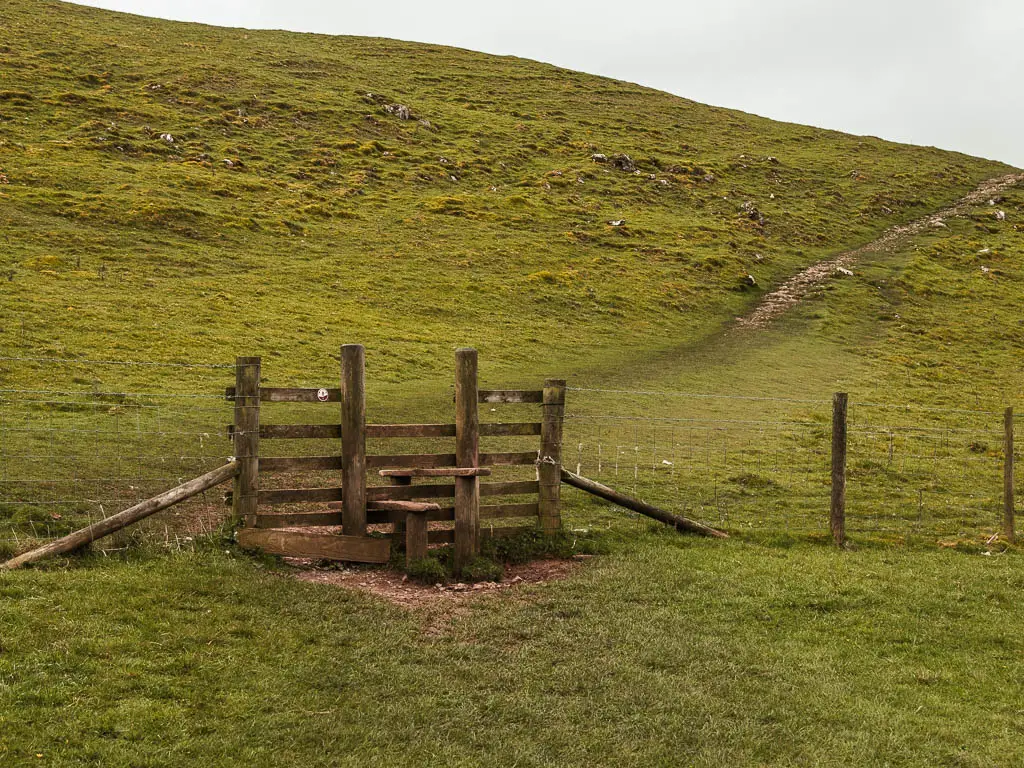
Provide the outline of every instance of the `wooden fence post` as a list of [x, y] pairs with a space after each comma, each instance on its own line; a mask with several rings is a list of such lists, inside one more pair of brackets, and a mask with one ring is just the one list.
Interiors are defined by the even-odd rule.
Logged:
[[560, 503], [561, 471], [561, 458], [566, 384], [565, 380], [547, 379], [544, 384], [543, 395], [543, 416], [541, 430], [541, 448], [538, 469], [539, 493], [539, 517], [542, 531], [547, 534], [553, 534], [561, 530]]
[[835, 393], [833, 401], [831, 467], [831, 490], [830, 529], [836, 545], [842, 547], [845, 542], [846, 474], [847, 452], [847, 429], [848, 393]]
[[234, 478], [232, 502], [232, 521], [236, 524], [241, 521], [251, 528], [255, 525], [258, 508], [259, 438], [260, 387], [261, 357], [236, 357], [236, 381], [234, 403], [234, 452], [239, 471]]
[[1010, 543], [1015, 543], [1015, 498], [1014, 465], [1014, 414], [1012, 406], [1005, 409], [1004, 420], [1004, 485], [1003, 496], [1004, 514], [1003, 529], [1004, 535]]
[[[461, 467], [479, 467], [478, 355], [476, 350], [471, 348], [461, 348], [456, 351], [455, 397], [456, 415], [456, 466]], [[455, 535], [454, 564], [456, 574], [479, 553], [479, 525], [480, 490], [478, 477], [455, 477]]]
[[365, 351], [362, 345], [348, 344], [341, 347], [341, 423], [342, 445], [342, 522], [343, 534], [349, 536], [365, 536], [367, 523], [366, 504], [366, 466], [365, 443], [366, 424], [365, 401]]

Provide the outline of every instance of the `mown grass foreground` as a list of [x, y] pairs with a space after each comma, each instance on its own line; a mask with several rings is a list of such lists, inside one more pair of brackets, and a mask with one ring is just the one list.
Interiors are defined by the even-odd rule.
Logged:
[[988, 766], [1020, 763], [1024, 723], [1017, 681], [1024, 670], [1024, 612], [1018, 599], [1024, 582], [1016, 557], [877, 549], [845, 554], [810, 545], [780, 546], [709, 542], [642, 532], [607, 556], [589, 562], [567, 581], [477, 599], [448, 617], [410, 612], [348, 590], [306, 584], [216, 550], [148, 559], [94, 561], [78, 569], [39, 570], [1, 577], [0, 759], [5, 765], [212, 766], [465, 765], [911, 765]]

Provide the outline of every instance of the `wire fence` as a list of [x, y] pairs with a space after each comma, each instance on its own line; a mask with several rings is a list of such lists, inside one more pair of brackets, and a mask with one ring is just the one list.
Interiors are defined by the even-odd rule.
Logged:
[[[230, 420], [231, 408], [222, 395], [225, 383], [233, 377], [232, 366], [177, 362], [167, 363], [4, 356], [0, 358], [0, 554], [16, 552], [95, 522], [223, 464], [231, 449], [224, 427]], [[179, 548], [220, 527], [226, 514], [218, 490], [163, 512], [120, 535], [95, 543], [98, 549], [109, 552], [142, 540]]]
[[[233, 450], [226, 427], [232, 420], [232, 406], [222, 394], [234, 378], [234, 365], [0, 356], [0, 555], [13, 553], [88, 525], [221, 465]], [[670, 510], [733, 532], [757, 531], [824, 536], [828, 531], [830, 484], [831, 400], [669, 391], [569, 387], [562, 448], [563, 464], [570, 470]], [[847, 530], [850, 535], [894, 540], [917, 536], [934, 540], [991, 539], [1001, 529], [1004, 458], [1002, 412], [854, 401], [849, 404]], [[220, 528], [228, 516], [219, 488], [163, 512], [95, 546], [106, 552], [140, 541], [180, 548]], [[296, 451], [330, 453], [336, 446], [308, 440]]]
[[[811, 535], [828, 533], [831, 485], [831, 400], [709, 394], [705, 393], [570, 388], [562, 462], [573, 471], [705, 523], [736, 532], [755, 530]], [[1001, 529], [1003, 482], [1003, 416], [1001, 412], [854, 401], [849, 408], [846, 525], [849, 535], [896, 540], [919, 536], [935, 540], [990, 539]]]

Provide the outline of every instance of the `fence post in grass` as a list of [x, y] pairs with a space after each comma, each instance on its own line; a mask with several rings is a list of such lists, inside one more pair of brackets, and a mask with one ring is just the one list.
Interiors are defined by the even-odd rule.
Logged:
[[561, 471], [561, 458], [566, 382], [558, 379], [547, 379], [544, 384], [543, 395], [543, 417], [541, 429], [541, 448], [538, 469], [539, 493], [539, 514], [541, 529], [546, 534], [553, 534], [561, 530], [560, 503]]
[[1015, 543], [1015, 505], [1014, 460], [1014, 413], [1012, 407], [1007, 407], [1004, 414], [1004, 479], [1003, 500], [1004, 512], [1003, 529], [1004, 535], [1010, 543]]
[[847, 433], [848, 393], [835, 393], [833, 401], [832, 428], [830, 529], [835, 543], [842, 548], [845, 541], [846, 475], [847, 453]]
[[366, 421], [365, 402], [365, 350], [362, 345], [348, 344], [341, 347], [341, 422], [342, 444], [342, 522], [343, 534], [349, 536], [365, 536], [367, 523], [366, 504], [366, 462], [365, 447]]
[[[478, 358], [477, 351], [472, 348], [461, 348], [456, 351], [455, 397], [456, 415], [456, 466], [461, 467], [477, 467], [479, 463], [479, 423]], [[454, 562], [456, 574], [479, 553], [479, 524], [480, 490], [478, 477], [455, 477], [455, 537]]]
[[255, 525], [258, 506], [258, 474], [261, 357], [236, 357], [236, 380], [234, 400], [234, 416], [233, 449], [238, 466], [238, 474], [234, 477], [232, 501], [232, 521], [236, 524], [242, 520], [249, 528]]

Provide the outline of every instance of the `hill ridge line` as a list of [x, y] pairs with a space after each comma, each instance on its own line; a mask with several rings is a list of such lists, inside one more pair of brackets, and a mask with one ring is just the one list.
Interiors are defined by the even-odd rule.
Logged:
[[976, 189], [963, 196], [950, 206], [905, 224], [893, 226], [886, 230], [877, 238], [866, 244], [810, 266], [764, 296], [755, 308], [745, 316], [736, 318], [735, 329], [765, 329], [773, 321], [804, 299], [811, 288], [829, 279], [840, 269], [847, 269], [855, 263], [857, 258], [869, 252], [891, 251], [910, 237], [928, 229], [945, 226], [945, 219], [964, 215], [969, 207], [980, 204], [1011, 187], [1024, 183], [1024, 172], [991, 178], [981, 182]]

